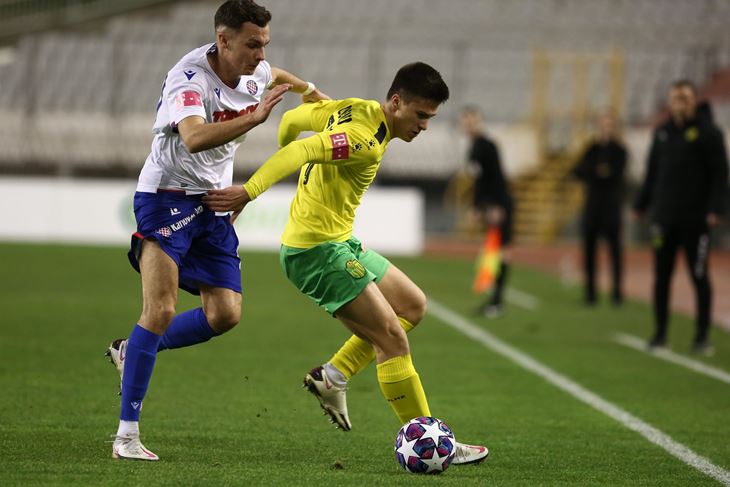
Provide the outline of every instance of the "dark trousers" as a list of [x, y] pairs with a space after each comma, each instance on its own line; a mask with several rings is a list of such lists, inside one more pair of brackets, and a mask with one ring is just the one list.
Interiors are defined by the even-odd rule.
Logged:
[[502, 261], [494, 284], [493, 290], [486, 303], [486, 306], [490, 306], [494, 305], [498, 306], [502, 305], [504, 289], [509, 271], [509, 263]]
[[599, 237], [603, 237], [606, 241], [610, 251], [612, 275], [612, 298], [615, 303], [620, 303], [623, 298], [621, 286], [623, 266], [621, 236], [620, 225], [614, 225], [603, 227], [588, 225], [584, 225], [584, 261], [585, 283], [585, 298], [588, 303], [593, 303], [596, 299], [596, 255], [597, 245]]
[[656, 337], [660, 340], [666, 340], [669, 312], [670, 285], [677, 254], [680, 247], [684, 250], [691, 278], [695, 289], [697, 310], [696, 315], [696, 328], [695, 343], [707, 341], [710, 325], [712, 290], [708, 274], [709, 245], [710, 241], [708, 228], [705, 224], [693, 225], [670, 225], [654, 224], [652, 229], [654, 243], [655, 259], [654, 310], [655, 311]]

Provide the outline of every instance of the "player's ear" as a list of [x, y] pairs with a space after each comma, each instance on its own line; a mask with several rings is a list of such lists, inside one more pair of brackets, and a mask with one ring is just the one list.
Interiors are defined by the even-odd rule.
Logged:
[[222, 27], [224, 28], [219, 28], [216, 32], [216, 36], [219, 47], [227, 49], [229, 44], [230, 38], [230, 29], [226, 27]]

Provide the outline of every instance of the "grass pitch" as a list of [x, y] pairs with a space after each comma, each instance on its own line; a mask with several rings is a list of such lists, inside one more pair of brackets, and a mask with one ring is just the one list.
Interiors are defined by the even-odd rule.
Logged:
[[[492, 455], [483, 465], [454, 467], [438, 477], [414, 476], [400, 470], [391, 448], [399, 424], [380, 394], [372, 366], [351, 382], [349, 402], [353, 431], [345, 434], [328, 425], [315, 400], [299, 386], [305, 371], [329, 358], [347, 336], [345, 329], [301, 295], [284, 279], [274, 254], [243, 254], [244, 306], [242, 323], [229, 334], [197, 347], [161, 352], [158, 358], [141, 421], [144, 444], [162, 457], [158, 463], [112, 461], [110, 436], [115, 432], [118, 414], [117, 377], [102, 352], [111, 340], [128, 333], [139, 314], [141, 300], [137, 274], [128, 266], [124, 249], [2, 244], [0, 248], [0, 391], [0, 482], [4, 485], [316, 485], [717, 485], [714, 481], [612, 420], [429, 316], [410, 336], [414, 359], [429, 397], [432, 413], [448, 422], [462, 442], [485, 442]], [[730, 470], [730, 385], [614, 343], [613, 333], [623, 332], [645, 337], [651, 333], [650, 307], [632, 302], [617, 310], [607, 304], [592, 310], [580, 307], [580, 289], [562, 286], [555, 278], [526, 269], [515, 270], [511, 285], [540, 299], [536, 311], [509, 305], [505, 317], [491, 321], [471, 315], [479, 301], [469, 293], [472, 263], [436, 258], [394, 259], [428, 294], [519, 349], [664, 432], [722, 468]], [[683, 354], [689, 349], [693, 326], [687, 318], [674, 315], [671, 327], [671, 348]], [[703, 362], [730, 371], [730, 335], [714, 330], [717, 356]], [[181, 291], [180, 311], [197, 305], [197, 300]]]

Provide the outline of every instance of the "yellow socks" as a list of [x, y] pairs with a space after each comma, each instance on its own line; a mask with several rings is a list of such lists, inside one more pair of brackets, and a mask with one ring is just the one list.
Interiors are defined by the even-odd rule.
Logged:
[[[364, 368], [375, 359], [375, 353], [371, 345], [353, 334], [340, 349], [328, 362], [335, 366], [348, 380], [353, 376]], [[404, 318], [399, 317], [401, 326], [407, 333], [413, 329], [414, 325]]]
[[334, 355], [328, 362], [338, 369], [348, 380], [358, 372], [368, 365], [375, 357], [375, 353], [371, 345], [353, 334]]
[[403, 424], [416, 417], [431, 415], [423, 387], [412, 362], [411, 355], [393, 357], [377, 365], [377, 376], [381, 391]]
[[[377, 366], [377, 377], [383, 394], [403, 424], [416, 417], [425, 416], [430, 416], [430, 412], [426, 397], [419, 377], [413, 365], [411, 355], [392, 357]], [[371, 345], [353, 334], [345, 343], [335, 355], [330, 359], [329, 363], [338, 369], [348, 380], [375, 359], [375, 353]], [[408, 333], [415, 327], [407, 320], [399, 316], [401, 327]]]
[[412, 324], [406, 319], [402, 317], [398, 317], [399, 320], [402, 328], [404, 329], [406, 333], [409, 333], [415, 326]]

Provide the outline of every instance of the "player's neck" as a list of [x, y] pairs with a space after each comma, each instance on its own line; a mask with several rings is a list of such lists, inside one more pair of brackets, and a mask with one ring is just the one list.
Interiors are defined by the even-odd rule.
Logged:
[[231, 88], [235, 88], [238, 84], [241, 76], [237, 74], [228, 65], [222, 62], [216, 51], [207, 55], [208, 62], [211, 68], [225, 85]]
[[394, 115], [392, 109], [389, 104], [390, 103], [385, 102], [380, 104], [382, 110], [384, 114], [389, 135], [394, 133]]

